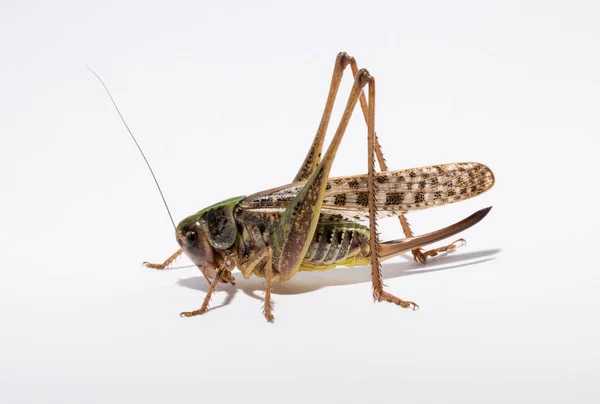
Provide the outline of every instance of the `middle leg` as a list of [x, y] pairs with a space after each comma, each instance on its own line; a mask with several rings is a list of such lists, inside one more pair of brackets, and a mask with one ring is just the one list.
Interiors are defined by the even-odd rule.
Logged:
[[267, 260], [264, 270], [266, 284], [265, 285], [265, 296], [264, 300], [263, 313], [268, 322], [274, 322], [274, 317], [272, 313], [271, 294], [271, 286], [273, 275], [273, 267], [272, 262], [273, 250], [271, 246], [267, 246], [251, 257], [240, 263], [239, 267], [245, 279], [249, 279], [253, 271], [262, 263]]

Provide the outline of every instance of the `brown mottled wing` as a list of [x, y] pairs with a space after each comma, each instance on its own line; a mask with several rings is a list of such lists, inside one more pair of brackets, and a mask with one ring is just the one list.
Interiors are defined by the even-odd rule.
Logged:
[[[379, 218], [396, 216], [402, 213], [453, 203], [479, 195], [491, 188], [494, 183], [494, 175], [488, 167], [481, 163], [453, 163], [394, 171], [376, 173], [375, 181], [377, 190], [376, 205]], [[354, 220], [368, 220], [367, 174], [357, 176], [330, 178], [327, 185], [325, 197], [322, 207], [322, 213]], [[282, 211], [287, 207], [302, 187], [303, 182], [287, 185], [248, 196], [241, 204], [244, 209], [266, 211]]]

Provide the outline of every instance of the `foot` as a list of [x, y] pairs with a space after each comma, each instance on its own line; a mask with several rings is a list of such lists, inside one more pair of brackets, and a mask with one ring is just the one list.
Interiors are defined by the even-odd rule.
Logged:
[[266, 319], [269, 323], [273, 323], [275, 319], [270, 310], [264, 312], [264, 315]]
[[466, 245], [466, 240], [461, 238], [448, 245], [425, 251], [421, 248], [416, 249], [412, 250], [414, 260], [424, 265], [429, 257], [436, 257], [439, 253], [452, 252], [458, 248]]
[[153, 269], [162, 270], [168, 267], [168, 263], [166, 266], [163, 262], [163, 264], [157, 264], [151, 263], [144, 261], [143, 264], [145, 267]]
[[181, 255], [183, 251], [180, 249], [172, 255], [166, 260], [161, 264], [155, 264], [144, 261], [143, 265], [149, 268], [160, 270], [162, 270], [168, 267], [175, 259]]
[[265, 300], [265, 303], [263, 307], [263, 313], [265, 317], [269, 323], [273, 323], [274, 321], [274, 317], [272, 314], [272, 308], [270, 298], [270, 296], [268, 296], [268, 300]]
[[410, 308], [416, 310], [420, 307], [415, 303], [410, 301], [406, 301], [399, 298], [385, 291], [381, 291], [376, 298], [378, 302], [386, 301], [400, 306], [404, 308]]
[[203, 308], [189, 312], [182, 312], [180, 313], [180, 317], [191, 317], [199, 315], [201, 315], [207, 312], [207, 308]]

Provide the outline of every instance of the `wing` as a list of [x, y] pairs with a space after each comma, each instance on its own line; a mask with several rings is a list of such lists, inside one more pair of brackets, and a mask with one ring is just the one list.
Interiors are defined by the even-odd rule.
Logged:
[[[391, 217], [404, 213], [457, 202], [477, 196], [491, 188], [494, 183], [494, 175], [488, 167], [479, 163], [467, 162], [465, 163], [453, 163], [394, 171], [378, 172], [375, 177], [376, 193], [376, 207], [379, 218]], [[336, 217], [353, 220], [368, 220], [368, 198], [367, 175], [330, 178], [327, 185], [321, 213]], [[304, 185], [304, 182], [298, 182], [250, 195], [240, 203], [244, 209], [269, 212], [285, 210]]]

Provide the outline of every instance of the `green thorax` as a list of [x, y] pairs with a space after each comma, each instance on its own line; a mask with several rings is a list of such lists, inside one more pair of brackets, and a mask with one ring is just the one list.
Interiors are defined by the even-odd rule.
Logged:
[[187, 217], [180, 222], [177, 227], [177, 231], [179, 231], [184, 227], [189, 224], [201, 221], [202, 217], [210, 211], [226, 209], [224, 210], [233, 210], [237, 204], [243, 200], [247, 196], [238, 196], [214, 204], [201, 210], [194, 214]]
[[234, 211], [239, 202], [243, 200], [246, 196], [239, 196], [218, 203], [208, 207], [186, 218], [180, 222], [177, 228], [177, 233], [186, 233], [190, 231], [198, 232], [198, 227], [206, 236], [213, 249], [222, 250], [230, 248], [235, 243], [237, 232], [234, 215]]

